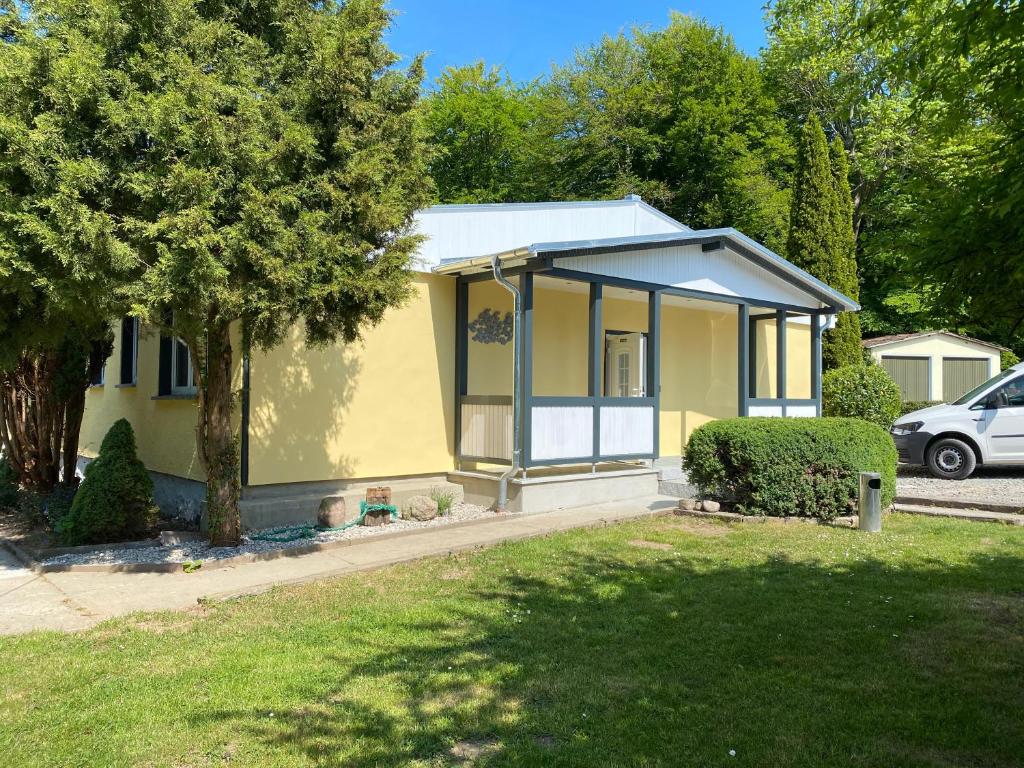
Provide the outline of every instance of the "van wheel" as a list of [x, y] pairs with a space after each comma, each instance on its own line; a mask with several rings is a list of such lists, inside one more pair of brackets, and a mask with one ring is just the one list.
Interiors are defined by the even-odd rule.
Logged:
[[937, 441], [927, 449], [927, 466], [933, 476], [941, 479], [962, 480], [970, 476], [976, 467], [976, 457], [972, 448], [963, 441], [952, 438], [945, 438]]

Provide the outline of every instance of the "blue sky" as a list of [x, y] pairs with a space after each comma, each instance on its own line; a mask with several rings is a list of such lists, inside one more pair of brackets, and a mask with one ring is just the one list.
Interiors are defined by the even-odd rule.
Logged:
[[731, 34], [740, 48], [754, 55], [765, 42], [762, 10], [765, 0], [582, 0], [519, 0], [515, 2], [488, 0], [391, 0], [390, 5], [398, 14], [388, 40], [393, 50], [407, 57], [424, 51], [430, 54], [427, 60], [428, 79], [433, 80], [445, 66], [467, 64], [482, 59], [491, 64], [504, 65], [515, 80], [529, 80], [548, 72], [552, 63], [560, 63], [569, 59], [577, 48], [596, 42], [605, 34], [613, 34], [637, 24], [664, 27], [671, 9], [702, 17]]

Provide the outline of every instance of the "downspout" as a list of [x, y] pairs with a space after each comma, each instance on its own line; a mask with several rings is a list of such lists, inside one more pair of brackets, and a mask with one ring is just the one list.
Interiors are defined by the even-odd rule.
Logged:
[[522, 409], [522, 397], [520, 376], [521, 364], [521, 350], [520, 346], [522, 307], [522, 297], [519, 289], [502, 275], [499, 255], [491, 257], [491, 265], [495, 280], [503, 286], [512, 294], [514, 301], [513, 326], [513, 445], [511, 466], [500, 476], [496, 511], [500, 513], [506, 511], [508, 496], [508, 481], [520, 468], [521, 444], [521, 431], [520, 416]]

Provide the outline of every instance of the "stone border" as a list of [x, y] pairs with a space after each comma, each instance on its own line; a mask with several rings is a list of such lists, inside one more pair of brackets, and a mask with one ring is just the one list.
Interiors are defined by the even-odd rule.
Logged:
[[911, 496], [897, 496], [893, 503], [919, 506], [923, 506], [996, 512], [1010, 514], [1024, 514], [1024, 509], [1021, 505], [991, 502]]
[[[529, 513], [493, 513], [472, 519], [444, 525], [385, 533], [365, 537], [313, 543], [262, 552], [249, 553], [218, 559], [202, 561], [199, 570], [217, 570], [243, 564], [297, 556], [349, 546], [370, 541], [392, 540], [435, 530], [455, 529], [500, 520], [512, 520], [530, 516]], [[50, 564], [42, 563], [9, 539], [0, 538], [0, 545], [4, 546], [29, 569], [40, 574], [61, 572], [84, 573], [184, 573], [186, 565], [193, 561], [161, 563], [60, 564]], [[158, 542], [144, 542], [144, 546], [158, 546]], [[112, 545], [100, 545], [97, 549], [108, 548]]]
[[824, 525], [843, 528], [857, 528], [859, 518], [855, 515], [839, 517], [832, 520], [824, 520], [816, 518], [800, 517], [793, 516], [777, 517], [744, 515], [737, 513], [719, 511], [713, 512], [707, 512], [700, 510], [689, 510], [677, 508], [672, 511], [676, 515], [734, 523], [752, 523], [759, 524], [768, 523], [783, 524], [798, 523]]

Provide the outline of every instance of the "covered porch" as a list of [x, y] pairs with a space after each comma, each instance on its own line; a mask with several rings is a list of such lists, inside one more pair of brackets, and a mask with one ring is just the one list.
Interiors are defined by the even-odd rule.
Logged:
[[596, 480], [625, 472], [650, 472], [658, 457], [679, 456], [691, 431], [708, 420], [736, 416], [814, 416], [820, 414], [821, 332], [838, 307], [817, 285], [811, 291], [769, 268], [766, 257], [739, 249], [729, 234], [687, 233], [631, 241], [547, 244], [496, 256], [441, 265], [438, 271], [456, 275], [456, 369], [455, 456], [458, 473], [483, 477], [511, 472], [520, 481], [586, 473]]

